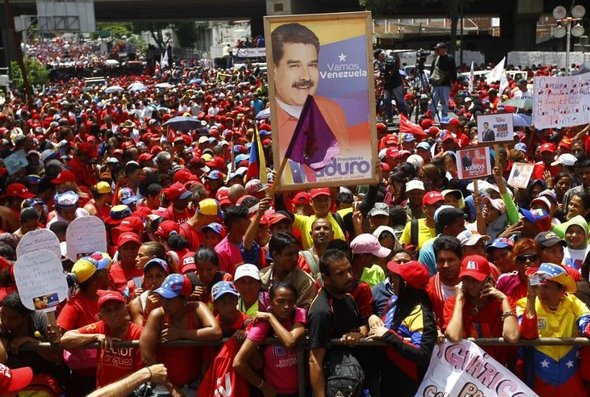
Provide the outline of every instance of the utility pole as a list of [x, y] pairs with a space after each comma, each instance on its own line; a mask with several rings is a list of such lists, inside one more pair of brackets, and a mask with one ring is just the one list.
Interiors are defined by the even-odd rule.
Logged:
[[20, 39], [16, 32], [14, 17], [9, 0], [4, 0], [5, 7], [8, 21], [7, 21], [10, 33], [13, 37], [16, 53], [17, 62], [21, 71], [26, 97], [26, 101], [30, 111], [33, 107], [33, 94], [23, 57]]

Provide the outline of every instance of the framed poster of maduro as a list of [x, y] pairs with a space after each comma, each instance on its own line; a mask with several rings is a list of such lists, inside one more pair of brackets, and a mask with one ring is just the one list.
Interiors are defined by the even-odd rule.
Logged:
[[374, 76], [371, 58], [371, 17], [369, 12], [276, 16], [264, 18], [273, 138], [273, 154], [275, 169], [279, 169], [275, 178], [279, 190], [295, 190], [321, 186], [333, 186], [375, 183], [377, 178], [374, 168], [377, 164], [375, 115]]

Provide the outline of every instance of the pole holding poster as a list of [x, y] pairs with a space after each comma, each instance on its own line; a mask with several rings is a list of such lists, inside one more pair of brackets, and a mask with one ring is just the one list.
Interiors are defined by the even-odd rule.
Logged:
[[273, 130], [273, 153], [275, 167], [287, 159], [278, 184], [278, 190], [295, 190], [318, 186], [339, 186], [343, 184], [377, 183], [377, 175], [375, 171], [377, 142], [375, 121], [374, 76], [371, 63], [372, 33], [371, 13], [367, 12], [325, 14], [274, 16], [265, 18], [265, 31], [269, 76], [269, 92]]

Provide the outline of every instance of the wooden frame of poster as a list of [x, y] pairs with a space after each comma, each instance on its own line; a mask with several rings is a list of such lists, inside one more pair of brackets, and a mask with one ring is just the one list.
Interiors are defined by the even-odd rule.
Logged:
[[[478, 146], [493, 146], [501, 143], [514, 142], [514, 130], [512, 113], [492, 113], [494, 114], [477, 115], [477, 126]], [[502, 128], [501, 134], [498, 133], [498, 127]], [[485, 125], [487, 124], [489, 128], [484, 131]], [[493, 140], [489, 138], [493, 136]], [[486, 140], [483, 139], [485, 136]]]
[[456, 159], [458, 179], [479, 179], [484, 178], [492, 174], [493, 163], [491, 165], [491, 159], [490, 148], [487, 146], [472, 146], [456, 151]]
[[[278, 170], [274, 182], [273, 191], [303, 190], [313, 187], [321, 187], [377, 183], [377, 138], [375, 118], [374, 76], [372, 62], [372, 21], [370, 12], [353, 12], [300, 15], [274, 16], [264, 17], [271, 116], [273, 128], [273, 151], [274, 167]], [[305, 134], [306, 140], [310, 133], [316, 134], [305, 142], [304, 156], [300, 156], [298, 161], [287, 160], [284, 155], [292, 140], [304, 104], [308, 102], [308, 95], [312, 97], [322, 119], [322, 128], [314, 129], [318, 125], [313, 117]], [[305, 43], [289, 43], [288, 38], [293, 30], [301, 30], [312, 38]], [[325, 145], [316, 145], [317, 131], [328, 132], [332, 146], [326, 152]], [[281, 39], [282, 45], [275, 47], [275, 54], [281, 54], [281, 59], [275, 60], [273, 54], [273, 42]], [[313, 156], [324, 156], [322, 162], [312, 163], [308, 160]], [[284, 54], [286, 44], [290, 54]], [[294, 70], [289, 71], [286, 64]]]

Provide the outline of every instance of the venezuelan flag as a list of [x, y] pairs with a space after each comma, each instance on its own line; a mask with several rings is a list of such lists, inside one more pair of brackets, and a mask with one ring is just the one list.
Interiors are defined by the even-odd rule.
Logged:
[[266, 161], [259, 134], [257, 128], [253, 134], [251, 147], [250, 148], [249, 161], [248, 168], [246, 176], [246, 181], [253, 179], [259, 179], [263, 183], [268, 183], [268, 178], [267, 174]]

